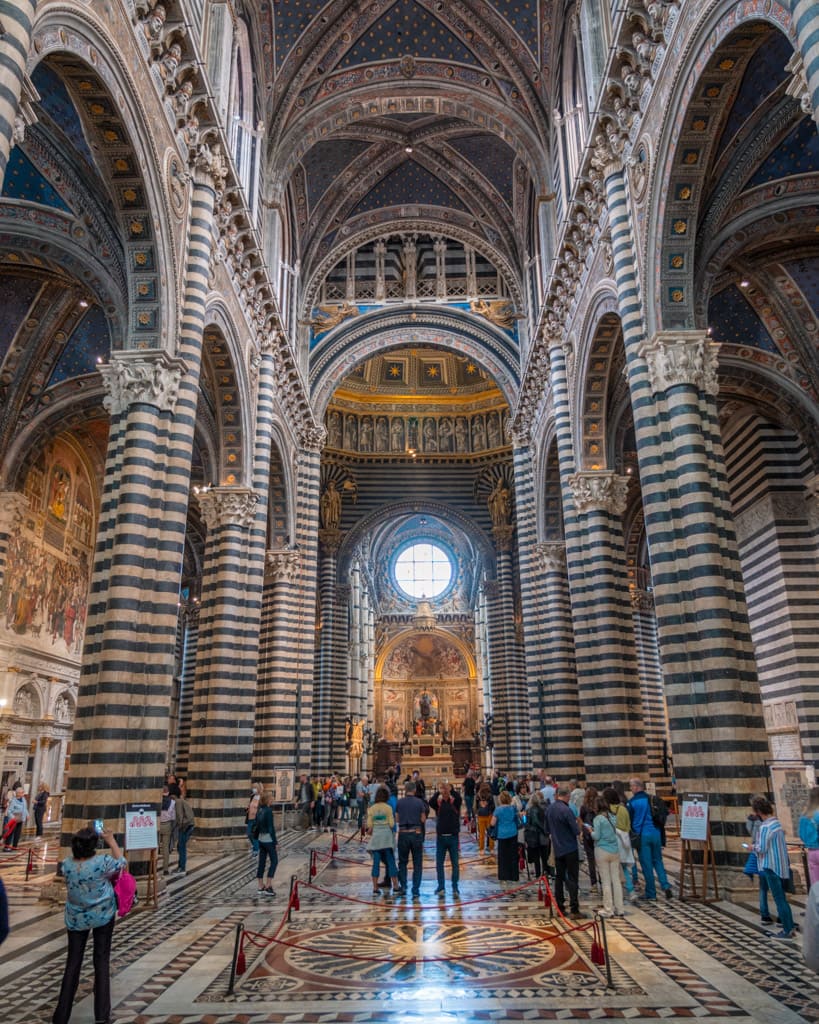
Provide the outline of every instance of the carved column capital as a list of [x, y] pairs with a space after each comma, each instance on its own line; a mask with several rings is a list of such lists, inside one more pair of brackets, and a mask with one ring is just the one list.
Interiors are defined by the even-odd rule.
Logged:
[[703, 331], [662, 331], [640, 345], [639, 353], [647, 362], [652, 391], [660, 394], [675, 386], [691, 385], [708, 394], [714, 395], [718, 394], [718, 360], [719, 344], [715, 342]]
[[301, 564], [301, 554], [297, 548], [284, 547], [266, 551], [266, 575], [275, 583], [282, 582], [292, 584], [297, 582], [300, 574]]
[[327, 431], [323, 426], [312, 424], [303, 428], [299, 434], [299, 445], [304, 450], [316, 454], [320, 454], [326, 444], [327, 436]]
[[0, 532], [9, 533], [13, 527], [19, 524], [24, 514], [29, 509], [29, 500], [23, 493], [5, 490], [0, 492]]
[[337, 529], [320, 529], [318, 533], [319, 540], [323, 548], [326, 553], [335, 555], [338, 551], [341, 545], [343, 535], [341, 531]]
[[623, 163], [622, 152], [625, 141], [617, 131], [611, 130], [606, 133], [600, 132], [595, 137], [591, 160], [593, 167], [599, 170], [604, 181], [610, 176], [623, 170]]
[[593, 470], [574, 473], [568, 481], [576, 508], [579, 514], [591, 511], [603, 511], [620, 516], [625, 511], [628, 487], [630, 478], [607, 470]]
[[565, 544], [561, 542], [540, 542], [533, 547], [538, 566], [541, 572], [563, 572], [566, 567], [566, 557]]
[[193, 179], [195, 184], [211, 187], [216, 191], [221, 192], [224, 188], [228, 167], [220, 145], [217, 141], [211, 145], [205, 142], [200, 142], [192, 148], [190, 155], [190, 166]]
[[161, 411], [174, 413], [180, 383], [187, 369], [187, 364], [181, 359], [173, 357], [163, 350], [133, 350], [113, 353], [109, 363], [100, 365], [99, 370], [107, 393], [102, 402], [106, 409], [113, 417], [121, 414], [134, 404], [145, 404], [154, 406]]
[[202, 515], [210, 533], [222, 525], [234, 525], [247, 530], [253, 525], [258, 497], [258, 493], [246, 488], [215, 487], [199, 492], [198, 499]]
[[496, 548], [499, 553], [507, 553], [511, 550], [515, 527], [512, 525], [499, 525], [493, 527], [492, 532], [495, 542]]
[[485, 579], [480, 585], [487, 600], [494, 600], [499, 596], [500, 590], [499, 582], [495, 579]]
[[654, 607], [654, 602], [653, 595], [647, 591], [635, 588], [630, 591], [630, 598], [633, 609], [637, 611], [652, 611]]

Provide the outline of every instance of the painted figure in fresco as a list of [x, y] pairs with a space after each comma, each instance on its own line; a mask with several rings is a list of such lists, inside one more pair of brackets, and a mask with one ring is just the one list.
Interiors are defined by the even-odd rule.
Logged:
[[469, 449], [469, 431], [468, 422], [465, 417], [459, 416], [455, 422], [455, 440], [457, 452], [467, 452]]
[[387, 418], [383, 415], [376, 418], [375, 429], [375, 450], [378, 452], [387, 452], [389, 448], [389, 430]]
[[483, 451], [486, 447], [486, 436], [483, 416], [478, 415], [473, 418], [472, 427], [472, 443], [473, 451]]
[[391, 429], [391, 446], [393, 452], [400, 452], [404, 450], [404, 424], [402, 419], [393, 419]]
[[52, 516], [63, 523], [66, 519], [66, 506], [70, 479], [67, 472], [60, 467], [56, 467], [53, 471], [48, 509]]
[[338, 490], [334, 480], [330, 479], [320, 501], [320, 508], [321, 522], [324, 529], [331, 530], [336, 530], [340, 528], [342, 505], [342, 495]]

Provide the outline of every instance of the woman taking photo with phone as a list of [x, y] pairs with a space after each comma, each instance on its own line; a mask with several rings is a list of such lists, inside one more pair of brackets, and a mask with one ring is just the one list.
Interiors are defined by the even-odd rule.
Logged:
[[[68, 1024], [78, 985], [81, 967], [89, 933], [93, 932], [94, 990], [94, 1024], [110, 1024], [111, 1014], [110, 973], [110, 952], [117, 907], [112, 881], [127, 864], [113, 833], [104, 829], [99, 835], [91, 827], [76, 832], [71, 841], [72, 853], [62, 863], [62, 872], [66, 885], [65, 921], [68, 934], [68, 953], [58, 1001], [51, 1024]], [[97, 856], [98, 838], [103, 840], [111, 852]]]

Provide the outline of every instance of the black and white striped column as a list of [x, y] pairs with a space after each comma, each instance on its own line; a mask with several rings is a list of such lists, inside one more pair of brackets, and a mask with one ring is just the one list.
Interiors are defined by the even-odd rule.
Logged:
[[790, 0], [790, 8], [792, 12], [795, 26], [798, 46], [801, 56], [810, 94], [813, 116], [816, 121], [819, 117], [819, 8], [814, 0]]
[[588, 470], [576, 473], [570, 479], [574, 506], [584, 537], [584, 586], [572, 593], [578, 690], [582, 716], [582, 737], [587, 778], [596, 785], [631, 776], [642, 776], [646, 770], [646, 751], [642, 720], [642, 703], [635, 651], [622, 528], [629, 479], [607, 470]]
[[0, 0], [0, 108], [0, 191], [2, 189], [9, 156], [14, 143], [15, 119], [18, 112], [26, 63], [28, 58], [36, 6], [36, 0]]
[[504, 764], [507, 770], [519, 775], [532, 769], [532, 751], [530, 737], [530, 711], [523, 651], [516, 635], [516, 620], [514, 567], [512, 554], [513, 526], [493, 528], [497, 554], [497, 583], [496, 616], [490, 623], [496, 632], [499, 625], [501, 630], [500, 645], [496, 635], [495, 642], [499, 646], [503, 660], [502, 687], [493, 672], [493, 710], [501, 719], [499, 724], [503, 737]]
[[636, 654], [641, 685], [643, 716], [649, 779], [657, 786], [659, 793], [669, 793], [671, 784], [669, 770], [671, 753], [668, 730], [662, 672], [660, 664], [653, 596], [650, 592], [636, 588], [630, 591], [632, 608]]
[[202, 579], [199, 630], [189, 749], [188, 783], [194, 799], [197, 818], [197, 834], [204, 839], [241, 834], [244, 828], [243, 803], [251, 778], [255, 714], [258, 625], [248, 613], [248, 570], [252, 532], [258, 497], [255, 492], [244, 488], [215, 487], [199, 494], [198, 499], [207, 530]]

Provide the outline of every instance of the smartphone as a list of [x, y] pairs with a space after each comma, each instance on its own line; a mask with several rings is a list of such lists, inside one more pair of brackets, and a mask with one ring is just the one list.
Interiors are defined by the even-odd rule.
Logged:
[[97, 834], [100, 835], [105, 831], [103, 819], [96, 819], [94, 822], [94, 829]]
[[743, 849], [750, 849], [750, 845], [747, 843], [742, 843], [741, 845]]

